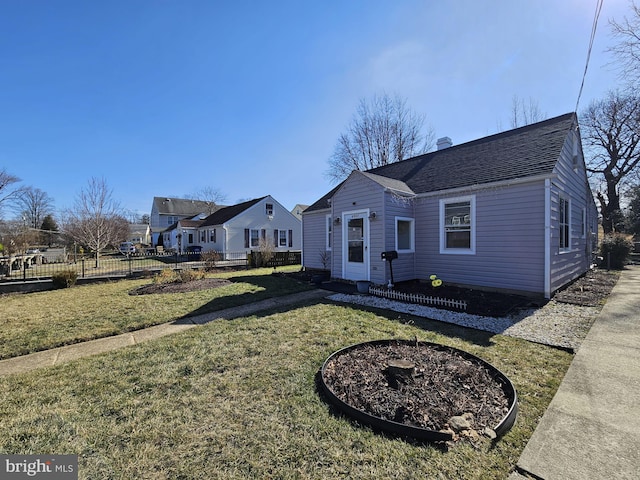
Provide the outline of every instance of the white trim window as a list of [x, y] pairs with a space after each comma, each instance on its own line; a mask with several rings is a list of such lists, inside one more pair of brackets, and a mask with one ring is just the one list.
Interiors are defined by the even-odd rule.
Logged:
[[258, 229], [251, 229], [250, 232], [250, 247], [259, 247], [260, 237], [260, 230]]
[[398, 253], [413, 253], [415, 250], [415, 222], [413, 218], [403, 217], [395, 217], [395, 248]]
[[332, 224], [333, 224], [331, 215], [326, 215], [325, 241], [325, 249], [328, 251], [332, 250]]
[[560, 251], [569, 251], [571, 243], [571, 207], [570, 200], [561, 196], [559, 198], [559, 205], [558, 209], [559, 215], [559, 247]]
[[440, 199], [440, 254], [475, 254], [476, 238], [476, 219], [475, 196], [462, 197], [445, 199]]
[[278, 239], [278, 247], [287, 247], [288, 245], [288, 239], [287, 230], [282, 229], [278, 231], [279, 236]]
[[274, 212], [273, 204], [271, 203], [266, 203], [265, 206], [265, 211], [266, 215], [271, 216], [273, 216]]

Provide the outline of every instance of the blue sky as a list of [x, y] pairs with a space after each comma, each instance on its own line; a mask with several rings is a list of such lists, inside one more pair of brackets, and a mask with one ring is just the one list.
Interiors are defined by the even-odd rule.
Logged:
[[[130, 0], [126, 1], [0, 0], [0, 167], [53, 197], [57, 210], [68, 208], [91, 177], [105, 177], [115, 199], [130, 212], [150, 213], [153, 196], [185, 196], [210, 186], [227, 194], [227, 204], [270, 194], [286, 207], [312, 203], [334, 186], [326, 179], [327, 162], [339, 136], [351, 120], [359, 99], [386, 92], [406, 98], [409, 106], [426, 117], [437, 137], [450, 136], [455, 145], [507, 129], [513, 95], [527, 101], [532, 98], [548, 117], [574, 111], [584, 68], [596, 0], [315, 1], [208, 1]], [[607, 20], [629, 14], [627, 0], [605, 0], [579, 110], [619, 84], [605, 49], [613, 42]]]

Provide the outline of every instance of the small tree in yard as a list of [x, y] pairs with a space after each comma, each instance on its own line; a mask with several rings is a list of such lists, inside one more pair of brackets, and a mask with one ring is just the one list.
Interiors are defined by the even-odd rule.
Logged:
[[613, 233], [605, 236], [600, 247], [600, 254], [602, 258], [602, 266], [604, 267], [616, 269], [622, 269], [626, 264], [630, 254], [633, 249], [632, 236], [619, 233]]
[[266, 266], [271, 259], [274, 257], [275, 247], [272, 241], [266, 238], [262, 238], [259, 242], [258, 247], [258, 257], [256, 260], [256, 267]]
[[221, 256], [219, 252], [213, 250], [209, 250], [202, 253], [201, 258], [203, 261], [205, 266], [205, 270], [210, 271], [215, 270], [217, 262], [221, 260]]
[[111, 245], [117, 245], [127, 237], [129, 228], [126, 220], [121, 214], [121, 210], [117, 202], [112, 199], [111, 192], [104, 179], [92, 178], [85, 189], [81, 190], [74, 205], [74, 209], [66, 213], [64, 230], [73, 240], [90, 248], [95, 254], [95, 267], [98, 268], [100, 253], [107, 247]]

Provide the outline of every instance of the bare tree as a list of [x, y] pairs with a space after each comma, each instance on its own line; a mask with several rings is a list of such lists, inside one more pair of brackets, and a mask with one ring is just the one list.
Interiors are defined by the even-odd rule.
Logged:
[[95, 265], [98, 269], [100, 253], [108, 246], [117, 245], [128, 237], [128, 223], [121, 213], [122, 211], [118, 203], [113, 200], [111, 191], [104, 179], [92, 178], [88, 183], [87, 187], [81, 190], [75, 202], [73, 209], [66, 212], [64, 230], [73, 240], [90, 248], [95, 254]]
[[426, 117], [416, 113], [407, 106], [406, 101], [397, 95], [392, 97], [384, 93], [382, 96], [375, 96], [369, 101], [361, 98], [354, 116], [345, 133], [341, 134], [333, 153], [329, 160], [329, 168], [325, 175], [336, 183], [342, 180], [354, 170], [366, 170], [402, 160], [425, 152], [433, 147], [435, 136], [431, 127], [423, 135], [422, 131]]
[[21, 179], [7, 172], [5, 168], [1, 168], [0, 171], [0, 210], [5, 202], [12, 201], [22, 192], [23, 188], [15, 185], [21, 181]]
[[580, 124], [582, 135], [588, 150], [587, 170], [591, 175], [591, 181], [597, 183], [594, 188], [600, 207], [604, 232], [623, 231], [624, 227], [623, 215], [620, 206], [620, 191], [638, 170], [640, 159], [640, 97], [632, 94], [626, 95], [616, 92], [610, 92], [605, 99], [592, 102], [582, 116]]
[[516, 95], [512, 96], [512, 102], [510, 118], [510, 124], [511, 128], [516, 128], [538, 122], [547, 118], [547, 114], [541, 111], [537, 101], [530, 97], [527, 103]]
[[610, 25], [613, 37], [618, 40], [617, 44], [607, 50], [616, 57], [618, 62], [615, 64], [619, 71], [620, 75], [623, 80], [631, 90], [638, 90], [640, 82], [640, 7], [632, 0], [630, 3], [631, 13], [630, 17], [625, 16], [621, 22], [610, 20]]
[[209, 215], [215, 212], [219, 208], [217, 208], [221, 203], [226, 201], [227, 195], [218, 188], [212, 187], [205, 187], [193, 194], [187, 195], [186, 198], [193, 200], [197, 200], [202, 201], [207, 203], [208, 209], [207, 214]]
[[15, 197], [12, 203], [17, 214], [23, 218], [28, 226], [35, 229], [40, 228], [42, 222], [46, 216], [52, 213], [53, 209], [53, 199], [45, 192], [37, 188], [29, 186], [22, 189]]
[[8, 260], [4, 266], [0, 265], [0, 271], [2, 271], [8, 276], [10, 275], [12, 266], [16, 263], [24, 266], [24, 255], [29, 246], [37, 241], [37, 231], [30, 228], [21, 220], [11, 220], [13, 221], [0, 222], [0, 237], [2, 238], [3, 254]]

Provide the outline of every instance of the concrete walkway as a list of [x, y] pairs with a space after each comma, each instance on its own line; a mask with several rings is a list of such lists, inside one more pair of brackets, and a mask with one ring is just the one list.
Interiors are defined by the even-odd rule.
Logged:
[[546, 480], [599, 479], [640, 479], [640, 266], [631, 266], [624, 270], [612, 293], [576, 354], [557, 392], [524, 450], [517, 464], [517, 470], [509, 479], [533, 478]]
[[0, 360], [0, 376], [4, 376], [22, 373], [45, 367], [63, 364], [80, 358], [105, 352], [159, 338], [199, 326], [216, 320], [237, 318], [254, 314], [258, 312], [296, 304], [313, 303], [330, 294], [327, 290], [315, 289], [309, 291], [278, 297], [210, 313], [186, 318], [171, 322], [123, 334], [75, 344], [4, 360]]

